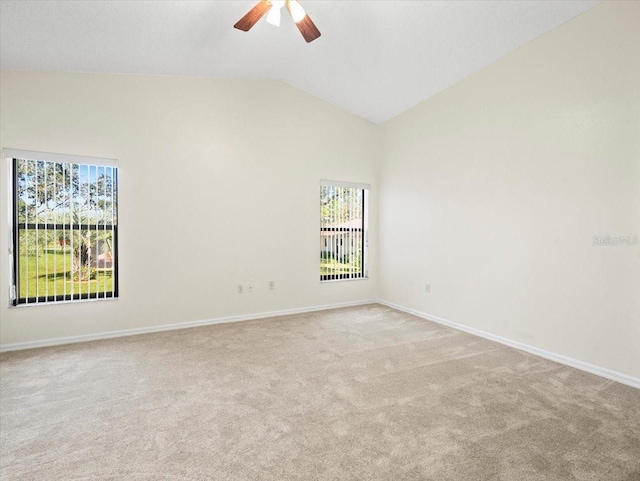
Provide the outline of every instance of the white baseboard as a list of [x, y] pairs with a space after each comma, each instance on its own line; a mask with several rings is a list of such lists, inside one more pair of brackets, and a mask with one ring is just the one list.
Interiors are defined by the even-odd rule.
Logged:
[[211, 325], [244, 321], [290, 315], [297, 314], [377, 303], [375, 299], [361, 301], [349, 302], [274, 311], [243, 315], [232, 316], [203, 320], [177, 323], [146, 327], [104, 332], [100, 333], [54, 338], [49, 339], [0, 345], [0, 352], [5, 352], [69, 344], [136, 335]]
[[520, 350], [596, 375], [611, 380], [639, 389], [640, 389], [640, 378], [638, 378], [602, 367], [591, 364], [516, 341], [470, 327], [447, 320], [443, 318], [425, 313], [389, 302], [382, 300], [378, 300], [378, 303], [394, 309], [408, 313], [427, 320], [484, 338]]

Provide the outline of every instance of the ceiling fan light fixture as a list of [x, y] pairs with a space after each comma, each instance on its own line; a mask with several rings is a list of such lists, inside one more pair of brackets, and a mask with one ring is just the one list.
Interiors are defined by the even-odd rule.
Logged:
[[280, 27], [281, 15], [280, 9], [275, 7], [275, 4], [269, 11], [267, 15], [266, 21], [270, 24], [275, 26]]
[[295, 0], [289, 0], [288, 3], [291, 15], [295, 23], [299, 23], [301, 21], [306, 17], [306, 13], [302, 6]]

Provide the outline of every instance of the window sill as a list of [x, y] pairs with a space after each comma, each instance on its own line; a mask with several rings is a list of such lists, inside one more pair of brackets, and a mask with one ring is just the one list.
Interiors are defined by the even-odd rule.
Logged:
[[364, 276], [366, 277], [352, 278], [340, 279], [320, 280], [321, 285], [322, 284], [335, 283], [345, 282], [362, 281], [369, 280], [369, 276]]
[[80, 299], [60, 301], [42, 302], [23, 303], [14, 305], [12, 300], [9, 301], [9, 308], [21, 308], [41, 306], [50, 306], [65, 305], [82, 303], [86, 303], [106, 301], [115, 301], [119, 299], [119, 297], [106, 297], [108, 298]]

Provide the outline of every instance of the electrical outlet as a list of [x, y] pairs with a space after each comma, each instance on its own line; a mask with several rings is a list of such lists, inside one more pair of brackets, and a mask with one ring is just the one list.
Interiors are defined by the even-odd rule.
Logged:
[[240, 284], [237, 286], [237, 290], [238, 294], [242, 294], [244, 291], [243, 286], [244, 285]]
[[430, 284], [426, 284], [425, 288], [425, 292], [429, 293], [431, 292], [431, 288]]
[[252, 293], [254, 290], [254, 288], [253, 283], [249, 283], [248, 285], [247, 283], [247, 291], [248, 293]]
[[269, 290], [275, 290], [275, 281], [270, 281], [269, 284]]

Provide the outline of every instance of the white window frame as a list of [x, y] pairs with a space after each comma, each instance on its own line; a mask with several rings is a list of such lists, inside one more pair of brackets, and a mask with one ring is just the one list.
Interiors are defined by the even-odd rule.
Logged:
[[[326, 180], [320, 180], [321, 196], [323, 187], [358, 189], [363, 191], [362, 207], [363, 211], [362, 228], [362, 263], [361, 272], [355, 272], [348, 274], [332, 274], [326, 275], [320, 274], [320, 283], [338, 282], [354, 280], [364, 280], [368, 279], [369, 256], [369, 201], [371, 186], [368, 184], [340, 181]], [[321, 215], [319, 221], [321, 234], [320, 243], [320, 248], [321, 254], [325, 249], [322, 233], [326, 228], [322, 226]], [[343, 245], [351, 249], [350, 243], [347, 242]]]
[[18, 302], [19, 294], [16, 289], [17, 283], [15, 277], [18, 270], [14, 247], [17, 216], [14, 210], [14, 202], [15, 190], [13, 169], [14, 159], [21, 159], [35, 161], [63, 163], [113, 168], [112, 173], [115, 177], [116, 195], [119, 196], [119, 168], [117, 159], [102, 158], [55, 153], [8, 148], [2, 148], [2, 157], [6, 163], [8, 202], [8, 227], [9, 277], [9, 294], [10, 306], [20, 307], [40, 305], [49, 305], [100, 300], [113, 300], [119, 298], [119, 284], [118, 279], [119, 267], [117, 223], [118, 215], [117, 201], [114, 213], [116, 221], [113, 237], [115, 254], [113, 262], [113, 284], [111, 295], [102, 297], [97, 295], [93, 297], [80, 295], [67, 299], [43, 300], [22, 303]]

